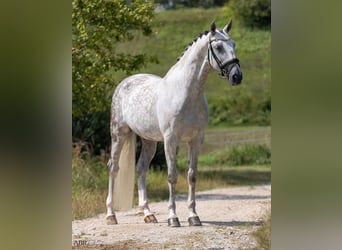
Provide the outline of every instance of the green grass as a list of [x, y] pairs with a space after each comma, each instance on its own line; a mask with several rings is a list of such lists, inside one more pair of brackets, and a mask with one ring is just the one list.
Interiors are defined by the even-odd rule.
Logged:
[[233, 166], [246, 165], [270, 165], [271, 163], [271, 149], [265, 144], [247, 144], [243, 145], [238, 145], [232, 148], [231, 147], [230, 153], [229, 155], [225, 155], [221, 158], [218, 159], [221, 164], [226, 163]]
[[108, 176], [105, 165], [99, 157], [93, 157], [86, 155], [77, 154], [73, 153], [72, 170], [72, 219], [80, 219], [89, 217], [94, 216], [105, 211], [105, 200], [107, 193], [107, 186]]
[[[153, 34], [150, 38], [137, 34], [136, 38], [131, 41], [120, 45], [117, 49], [119, 51], [128, 51], [131, 53], [139, 53], [143, 52], [158, 58], [159, 64], [152, 63], [147, 65], [133, 74], [142, 72], [151, 73], [162, 76], [176, 63], [176, 59], [180, 56], [190, 42], [200, 33], [209, 29], [211, 23], [214, 19], [218, 28], [223, 28], [232, 16], [231, 10], [224, 8], [199, 9], [193, 8], [191, 9], [171, 10], [156, 14], [153, 27]], [[231, 33], [231, 37], [236, 41], [236, 53], [240, 60], [244, 76], [243, 84], [255, 92], [255, 94], [261, 95], [261, 89], [270, 89], [270, 83], [271, 73], [270, 68], [271, 62], [270, 58], [271, 48], [271, 34], [270, 30], [254, 30], [243, 26], [233, 19], [233, 27]], [[209, 99], [227, 91], [232, 91], [233, 88], [227, 84], [225, 80], [219, 78], [217, 73], [211, 73], [208, 78], [206, 88], [206, 93]], [[113, 76], [116, 81], [119, 81], [126, 76], [123, 72], [117, 72]]]
[[255, 125], [247, 126], [231, 126], [227, 127], [222, 124], [221, 125], [215, 126], [210, 126], [205, 130], [206, 134], [216, 133], [235, 132], [241, 132], [253, 130], [264, 129], [270, 129], [270, 126], [259, 126]]
[[[228, 147], [224, 147], [219, 150], [205, 154], [200, 154], [198, 161], [198, 165], [200, 169], [202, 169], [208, 166], [230, 167], [245, 166], [266, 166], [271, 164], [271, 154], [270, 147], [265, 144], [237, 144]], [[177, 161], [178, 167], [182, 169], [186, 169], [188, 165], [188, 158], [184, 153], [182, 156], [178, 156]]]
[[271, 249], [271, 216], [270, 211], [267, 211], [266, 215], [264, 217], [263, 223], [253, 235], [254, 235], [257, 241], [257, 245], [259, 245], [255, 248], [253, 249], [258, 250], [267, 250]]

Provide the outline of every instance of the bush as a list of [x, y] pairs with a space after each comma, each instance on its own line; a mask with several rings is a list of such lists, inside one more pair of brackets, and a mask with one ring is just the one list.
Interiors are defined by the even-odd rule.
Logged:
[[241, 125], [270, 125], [271, 103], [271, 97], [269, 92], [264, 92], [260, 94], [253, 93], [247, 88], [240, 87], [225, 91], [225, 93], [221, 95], [208, 98], [209, 111], [210, 115], [209, 123], [213, 126], [220, 125], [234, 125], [232, 126]]
[[252, 165], [267, 165], [271, 164], [271, 152], [269, 147], [265, 145], [249, 144], [245, 144], [247, 145], [243, 145], [233, 146], [231, 149], [227, 158], [222, 160], [231, 166]]
[[264, 165], [271, 165], [271, 152], [270, 148], [266, 145], [254, 144], [242, 144], [240, 145], [233, 145], [233, 146], [217, 152], [210, 155], [204, 156], [200, 156], [199, 163], [201, 165], [210, 165], [231, 166], [241, 166]]
[[72, 126], [73, 142], [85, 142], [89, 145], [91, 154], [99, 155], [103, 152], [100, 151], [108, 151], [110, 146], [111, 141], [110, 132], [110, 112], [111, 111], [107, 110], [102, 112], [97, 112], [85, 114], [82, 116], [72, 116]]
[[228, 4], [238, 18], [247, 26], [261, 28], [267, 28], [271, 26], [271, 0], [231, 0]]

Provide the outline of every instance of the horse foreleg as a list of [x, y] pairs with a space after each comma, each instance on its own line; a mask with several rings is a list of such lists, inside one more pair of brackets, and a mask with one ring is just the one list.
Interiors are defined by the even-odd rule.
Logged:
[[114, 210], [114, 203], [113, 199], [114, 185], [115, 179], [118, 173], [119, 169], [119, 163], [118, 165], [121, 150], [122, 146], [122, 140], [120, 140], [118, 136], [112, 136], [111, 156], [107, 164], [108, 166], [109, 176], [108, 195], [106, 200], [107, 212], [106, 217], [106, 221], [108, 225], [115, 224], [117, 224], [117, 221]]
[[168, 170], [168, 175], [169, 197], [168, 209], [169, 209], [168, 225], [174, 227], [179, 227], [180, 225], [178, 217], [176, 214], [175, 193], [176, 185], [178, 177], [178, 175], [176, 167], [176, 152], [177, 142], [174, 136], [164, 137], [164, 147]]
[[197, 168], [198, 158], [203, 138], [204, 137], [198, 137], [190, 143], [189, 144], [189, 160], [188, 181], [189, 186], [188, 189], [188, 204], [189, 214], [188, 221], [190, 226], [201, 226], [201, 222], [196, 212], [195, 190], [197, 174]]
[[157, 223], [157, 220], [154, 215], [151, 211], [148, 205], [146, 185], [146, 178], [148, 171], [150, 163], [156, 151], [157, 142], [151, 141], [149, 141], [142, 139], [142, 144], [141, 153], [137, 164], [138, 180], [138, 187], [139, 203], [139, 207], [143, 210], [144, 214], [144, 221], [147, 223]]

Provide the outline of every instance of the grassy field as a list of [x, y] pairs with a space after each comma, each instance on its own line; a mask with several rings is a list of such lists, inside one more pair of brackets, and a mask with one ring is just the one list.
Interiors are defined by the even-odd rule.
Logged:
[[[120, 45], [117, 49], [119, 51], [128, 51], [131, 53], [145, 53], [157, 57], [159, 62], [158, 64], [152, 63], [147, 65], [138, 72], [131, 72], [131, 74], [142, 72], [155, 74], [160, 76], [164, 76], [168, 69], [176, 63], [176, 59], [180, 56], [190, 42], [200, 33], [209, 29], [211, 21], [215, 20], [217, 27], [222, 28], [226, 25], [232, 14], [230, 10], [226, 8], [213, 8], [209, 9], [183, 9], [156, 13], [153, 29], [153, 34], [150, 38], [138, 34], [134, 40]], [[220, 78], [217, 73], [211, 73], [208, 78], [205, 92], [209, 102], [218, 96], [224, 94], [229, 94], [234, 95], [239, 92], [251, 92], [255, 98], [269, 94], [271, 77], [271, 34], [270, 30], [252, 30], [241, 25], [235, 20], [233, 20], [233, 27], [230, 35], [236, 41], [236, 52], [241, 64], [241, 68], [244, 74], [243, 84], [237, 88], [233, 88], [226, 83], [226, 81]], [[127, 76], [124, 72], [115, 72], [113, 75], [114, 82], [118, 82]]]

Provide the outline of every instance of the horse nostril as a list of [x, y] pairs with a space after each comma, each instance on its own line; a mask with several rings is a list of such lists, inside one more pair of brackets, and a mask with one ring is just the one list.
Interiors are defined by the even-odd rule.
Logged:
[[234, 81], [237, 81], [238, 79], [238, 77], [235, 73], [232, 77]]

